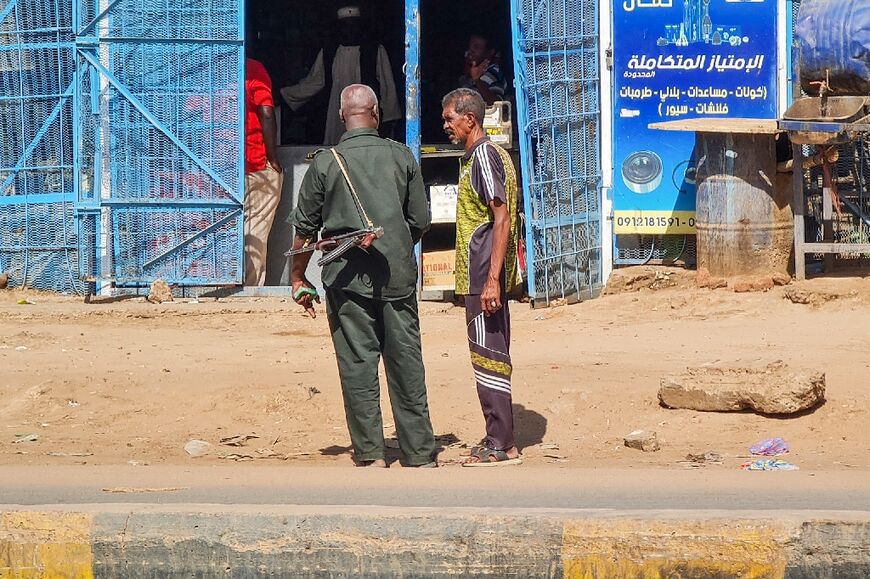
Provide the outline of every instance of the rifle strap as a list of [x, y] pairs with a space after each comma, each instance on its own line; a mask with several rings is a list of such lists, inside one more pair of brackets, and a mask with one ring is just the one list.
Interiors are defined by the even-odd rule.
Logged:
[[375, 228], [362, 205], [346, 167], [341, 157], [338, 153], [335, 148], [329, 148], [338, 165], [350, 190], [351, 196], [355, 204], [360, 217], [365, 227], [369, 229]]

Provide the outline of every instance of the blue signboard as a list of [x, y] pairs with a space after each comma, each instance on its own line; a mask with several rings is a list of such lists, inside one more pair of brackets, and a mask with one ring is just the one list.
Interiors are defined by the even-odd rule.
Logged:
[[614, 234], [694, 234], [695, 182], [694, 134], [690, 132], [676, 132], [648, 129], [650, 123], [696, 118], [776, 118], [777, 26], [777, 0], [615, 0], [613, 29], [614, 61]]

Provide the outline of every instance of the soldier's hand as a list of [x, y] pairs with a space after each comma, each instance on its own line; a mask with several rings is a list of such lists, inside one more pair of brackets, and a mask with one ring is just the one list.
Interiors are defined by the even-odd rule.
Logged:
[[365, 250], [369, 249], [377, 238], [374, 233], [369, 233], [363, 237], [360, 241], [359, 246], [360, 248]]
[[311, 318], [316, 318], [316, 312], [314, 308], [314, 303], [320, 303], [320, 298], [312, 284], [305, 279], [300, 280], [296, 280], [292, 282], [292, 296], [295, 302], [300, 305]]

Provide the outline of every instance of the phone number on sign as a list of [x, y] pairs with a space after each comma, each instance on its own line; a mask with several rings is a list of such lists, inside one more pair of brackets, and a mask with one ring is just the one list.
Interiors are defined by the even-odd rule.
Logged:
[[648, 216], [617, 216], [616, 221], [617, 227], [695, 227], [695, 218], [691, 217], [684, 219], [678, 217]]

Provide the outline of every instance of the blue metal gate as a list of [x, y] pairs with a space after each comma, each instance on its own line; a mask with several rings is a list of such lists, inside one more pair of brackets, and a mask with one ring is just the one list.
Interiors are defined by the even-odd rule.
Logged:
[[75, 173], [73, 169], [74, 145], [72, 128], [74, 84], [72, 4], [69, 0], [7, 0], [0, 3], [0, 271], [8, 272], [12, 286], [25, 285], [62, 292], [81, 292], [83, 287], [78, 274], [81, 237], [74, 221]]
[[81, 265], [97, 278], [109, 278], [118, 286], [145, 284], [157, 278], [180, 284], [237, 284], [242, 282], [244, 169], [242, 161], [244, 56], [243, 49], [243, 0], [74, 0], [77, 78], [74, 126], [78, 146], [73, 164], [78, 176], [77, 206], [81, 229], [94, 238], [95, 258]]
[[513, 30], [519, 128], [526, 219], [529, 292], [534, 304], [546, 305], [556, 300], [575, 301], [596, 296], [601, 287], [600, 128], [598, 0], [512, 0]]
[[157, 278], [180, 284], [237, 284], [242, 282], [243, 256], [242, 210], [244, 170], [242, 161], [244, 56], [242, 0], [173, 0], [0, 0], [0, 271], [9, 271], [12, 285], [79, 293], [93, 290], [86, 284], [104, 279], [121, 286], [145, 284]]

